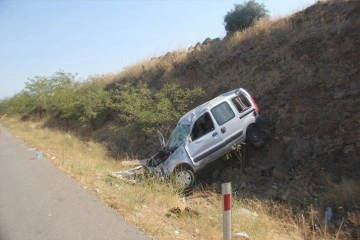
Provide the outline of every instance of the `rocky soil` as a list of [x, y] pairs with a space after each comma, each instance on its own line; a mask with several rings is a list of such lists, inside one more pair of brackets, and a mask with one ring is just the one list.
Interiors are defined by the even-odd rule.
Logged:
[[[208, 39], [191, 47], [184, 53], [186, 57], [177, 58], [179, 53], [169, 53], [156, 60], [160, 63], [151, 68], [142, 67], [143, 73], [137, 76], [130, 77], [126, 80], [135, 82], [141, 79], [149, 79], [150, 86], [156, 88], [169, 81], [175, 81], [187, 87], [200, 86], [206, 91], [205, 101], [225, 91], [240, 87], [247, 89], [255, 98], [260, 106], [262, 114], [269, 122], [266, 132], [267, 139], [265, 147], [259, 152], [247, 145], [243, 165], [236, 159], [224, 164], [219, 160], [221, 167], [201, 175], [197, 187], [211, 189], [218, 192], [222, 182], [231, 180], [235, 193], [243, 198], [256, 198], [288, 205], [292, 211], [306, 213], [310, 206], [315, 208], [324, 216], [325, 209], [330, 207], [334, 213], [332, 222], [336, 229], [344, 218], [343, 227], [349, 229], [349, 235], [356, 239], [360, 237], [360, 64], [360, 1], [350, 0], [319, 1], [312, 6], [287, 18], [260, 24], [255, 28], [220, 39]], [[162, 62], [171, 63], [172, 68], [164, 68]]]

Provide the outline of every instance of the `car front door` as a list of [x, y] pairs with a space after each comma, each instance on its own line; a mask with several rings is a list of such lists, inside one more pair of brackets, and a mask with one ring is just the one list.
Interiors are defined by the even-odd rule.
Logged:
[[190, 136], [191, 140], [187, 143], [185, 148], [188, 153], [190, 157], [196, 165], [201, 165], [213, 160], [218, 156], [218, 152], [221, 148], [223, 140], [221, 135], [220, 130], [217, 125], [215, 125], [210, 113], [206, 112], [200, 116], [194, 123], [192, 127]]

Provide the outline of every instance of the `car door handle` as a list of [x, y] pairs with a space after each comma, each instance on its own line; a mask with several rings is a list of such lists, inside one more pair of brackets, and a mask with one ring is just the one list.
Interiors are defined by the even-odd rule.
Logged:
[[216, 132], [212, 134], [212, 136], [213, 138], [218, 137], [219, 134]]
[[222, 133], [225, 133], [226, 132], [226, 128], [224, 127], [222, 127], [221, 130]]

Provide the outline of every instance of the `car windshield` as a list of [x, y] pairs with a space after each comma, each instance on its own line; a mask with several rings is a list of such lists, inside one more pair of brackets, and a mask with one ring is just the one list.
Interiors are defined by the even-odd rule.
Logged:
[[190, 130], [190, 125], [178, 124], [171, 134], [168, 142], [166, 146], [169, 149], [171, 149], [179, 147], [189, 134]]

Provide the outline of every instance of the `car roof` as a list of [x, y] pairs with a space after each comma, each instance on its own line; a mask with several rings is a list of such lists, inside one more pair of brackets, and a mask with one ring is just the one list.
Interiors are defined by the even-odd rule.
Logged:
[[227, 92], [226, 92], [198, 106], [187, 113], [179, 120], [178, 124], [191, 125], [192, 121], [196, 118], [196, 116], [200, 115], [207, 110], [212, 109], [212, 108], [225, 100], [229, 99], [237, 95], [241, 92], [242, 93], [246, 93], [245, 89], [240, 88]]

